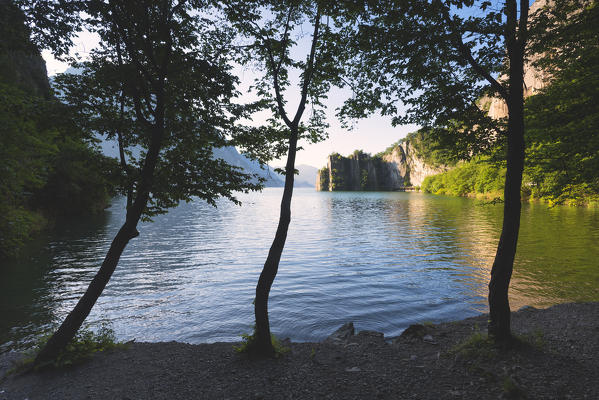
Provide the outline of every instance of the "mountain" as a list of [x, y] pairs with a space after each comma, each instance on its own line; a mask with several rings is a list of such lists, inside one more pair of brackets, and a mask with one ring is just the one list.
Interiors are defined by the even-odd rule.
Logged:
[[[275, 172], [271, 166], [261, 167], [259, 163], [248, 158], [241, 154], [233, 147], [213, 149], [213, 153], [216, 158], [220, 158], [228, 163], [242, 168], [247, 173], [252, 173], [257, 174], [262, 177], [266, 178], [265, 187], [280, 187], [284, 186], [285, 179], [284, 175]], [[300, 173], [295, 176], [294, 187], [315, 187], [317, 172], [317, 168], [306, 164], [302, 164], [295, 167]]]
[[213, 153], [214, 157], [226, 161], [228, 164], [242, 168], [244, 172], [248, 173], [255, 174], [266, 179], [264, 183], [265, 187], [280, 187], [284, 186], [284, 179], [269, 166], [262, 167], [258, 162], [250, 159], [239, 153], [236, 148], [232, 146], [217, 148], [213, 149]]
[[318, 170], [317, 168], [309, 165], [301, 164], [295, 167], [299, 171], [299, 175], [296, 175], [295, 180], [295, 186], [308, 187], [315, 187], [316, 183], [317, 176]]
[[[261, 167], [258, 162], [250, 159], [241, 154], [232, 146], [217, 148], [213, 149], [213, 156], [223, 160], [231, 165], [239, 167], [246, 173], [255, 174], [266, 179], [264, 183], [265, 187], [280, 187], [284, 186], [284, 178], [278, 174], [269, 166]], [[102, 139], [100, 145], [104, 154], [110, 157], [119, 158], [118, 147], [116, 141]], [[133, 154], [139, 157], [139, 149], [133, 149]]]

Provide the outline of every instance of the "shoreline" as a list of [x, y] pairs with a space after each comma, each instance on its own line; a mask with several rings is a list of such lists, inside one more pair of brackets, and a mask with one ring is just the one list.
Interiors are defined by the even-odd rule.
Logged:
[[[277, 359], [253, 360], [233, 351], [234, 342], [192, 345], [176, 342], [146, 343], [132, 343], [129, 347], [96, 354], [89, 360], [75, 367], [18, 375], [11, 374], [0, 382], [0, 399], [174, 399], [390, 399], [415, 398], [419, 399], [496, 398], [599, 398], [599, 302], [559, 304], [546, 309], [527, 307], [512, 313], [512, 329], [527, 345], [504, 353], [477, 341], [486, 331], [486, 314], [448, 323], [413, 325], [400, 336], [388, 341], [379, 332], [365, 331], [354, 333], [346, 326], [319, 343], [284, 343], [291, 351]], [[9, 357], [6, 353], [0, 359], [0, 374], [10, 367]], [[459, 346], [469, 339], [472, 347]]]

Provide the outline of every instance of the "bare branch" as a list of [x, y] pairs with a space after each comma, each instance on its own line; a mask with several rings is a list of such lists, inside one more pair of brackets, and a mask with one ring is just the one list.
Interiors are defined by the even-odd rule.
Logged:
[[450, 15], [448, 6], [441, 2], [441, 8], [443, 17], [450, 29], [451, 37], [461, 56], [466, 62], [468, 62], [477, 74], [488, 81], [493, 89], [495, 91], [507, 101], [508, 94], [507, 90], [495, 79], [491, 75], [486, 69], [482, 67], [478, 61], [474, 57], [469, 47], [464, 44], [462, 37], [462, 33], [456, 25]]
[[273, 84], [275, 91], [276, 100], [279, 112], [283, 120], [287, 126], [291, 127], [292, 123], [285, 111], [281, 92], [280, 91], [279, 74], [283, 59], [287, 41], [287, 37], [290, 25], [290, 21], [293, 8], [290, 6], [285, 27], [282, 51], [280, 58], [279, 63], [275, 64], [274, 56], [270, 44], [270, 38], [267, 37], [264, 41], [269, 61], [270, 62], [273, 75]]
[[320, 16], [320, 6], [317, 6], [317, 10], [315, 18], [313, 35], [310, 53], [307, 66], [305, 71], [300, 103], [293, 122], [296, 126], [298, 124], [304, 111], [307, 98], [308, 89], [312, 78], [315, 67], [315, 56], [317, 44], [319, 36]]

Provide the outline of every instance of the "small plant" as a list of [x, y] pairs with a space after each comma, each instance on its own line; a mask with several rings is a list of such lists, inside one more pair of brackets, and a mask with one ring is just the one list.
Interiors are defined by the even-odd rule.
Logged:
[[[237, 346], [233, 346], [233, 349], [238, 353], [243, 353], [253, 355], [256, 353], [255, 349], [256, 333], [256, 329], [254, 325], [252, 334], [241, 334], [242, 340], [241, 344]], [[271, 342], [273, 346], [275, 353], [275, 357], [279, 357], [284, 354], [290, 351], [290, 348], [283, 346], [281, 342], [276, 338], [274, 334], [271, 334]]]
[[[35, 370], [47, 367], [59, 368], [77, 364], [91, 357], [94, 353], [119, 348], [123, 348], [127, 344], [117, 341], [113, 330], [106, 325], [102, 325], [97, 332], [92, 331], [89, 326], [81, 328], [76, 335], [54, 360], [34, 367]], [[30, 369], [32, 365], [36, 355], [44, 346], [51, 336], [50, 333], [39, 338], [36, 344], [31, 350], [26, 353], [26, 356], [14, 370], [19, 371]]]
[[535, 348], [540, 350], [544, 348], [546, 343], [543, 332], [539, 330], [535, 330], [534, 332], [528, 334], [515, 336], [517, 340], [524, 344], [527, 344]]
[[506, 376], [503, 381], [502, 389], [506, 398], [511, 399], [522, 399], [526, 398], [525, 392], [516, 382], [512, 377]]
[[469, 358], [477, 358], [492, 359], [497, 356], [497, 349], [494, 342], [487, 335], [480, 332], [476, 326], [475, 331], [467, 340], [453, 347], [448, 353], [452, 355], [460, 355]]

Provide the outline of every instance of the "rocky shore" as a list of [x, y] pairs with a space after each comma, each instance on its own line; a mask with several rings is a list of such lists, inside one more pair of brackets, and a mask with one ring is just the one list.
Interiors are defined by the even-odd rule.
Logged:
[[[126, 348], [98, 354], [88, 361], [72, 368], [17, 375], [11, 374], [0, 380], [0, 399], [324, 399], [487, 399], [510, 398], [545, 399], [599, 399], [599, 303], [569, 303], [541, 310], [528, 307], [513, 313], [513, 330], [521, 339], [522, 344], [508, 351], [497, 350], [485, 340], [486, 315], [449, 323], [413, 325], [398, 338], [384, 338], [382, 334], [370, 331], [354, 332], [352, 324], [347, 324], [321, 343], [287, 343], [290, 351], [276, 360], [252, 360], [232, 350], [233, 343], [222, 343], [193, 345], [175, 342], [163, 343], [134, 343]], [[0, 357], [0, 374], [5, 375], [15, 354], [5, 354]]]

